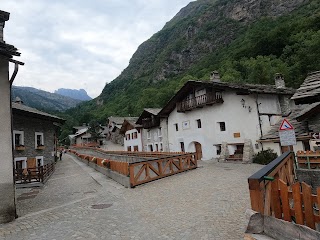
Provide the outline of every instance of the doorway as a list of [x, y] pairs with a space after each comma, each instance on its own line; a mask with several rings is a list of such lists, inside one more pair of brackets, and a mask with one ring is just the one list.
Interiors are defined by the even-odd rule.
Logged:
[[198, 142], [194, 142], [196, 153], [196, 158], [197, 160], [201, 160], [202, 158], [202, 147], [200, 143]]

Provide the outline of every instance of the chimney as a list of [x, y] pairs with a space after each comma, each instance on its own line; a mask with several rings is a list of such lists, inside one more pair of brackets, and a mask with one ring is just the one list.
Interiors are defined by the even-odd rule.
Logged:
[[5, 21], [8, 21], [9, 19], [10, 13], [0, 10], [0, 42], [4, 42], [3, 37], [3, 30], [5, 25]]
[[220, 77], [218, 71], [214, 70], [216, 71], [211, 72], [210, 76], [210, 80], [214, 82], [220, 82]]
[[283, 75], [279, 73], [276, 73], [275, 76], [275, 84], [276, 88], [281, 89], [281, 88], [285, 88], [285, 83]]

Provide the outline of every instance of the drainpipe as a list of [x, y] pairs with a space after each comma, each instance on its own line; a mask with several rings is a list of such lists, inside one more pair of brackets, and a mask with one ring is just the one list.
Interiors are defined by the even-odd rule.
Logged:
[[[260, 138], [263, 137], [262, 125], [261, 121], [262, 123], [260, 116], [259, 105], [262, 103], [258, 103], [258, 94], [256, 94], [256, 102], [257, 112], [259, 125], [260, 133]], [[261, 142], [262, 151], [264, 150], [263, 145]]]

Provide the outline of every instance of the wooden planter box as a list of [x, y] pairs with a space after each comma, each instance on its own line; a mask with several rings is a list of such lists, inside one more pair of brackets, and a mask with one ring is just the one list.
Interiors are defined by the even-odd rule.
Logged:
[[35, 149], [40, 150], [44, 150], [45, 148], [45, 146], [37, 146], [37, 148]]
[[24, 151], [25, 150], [25, 146], [15, 146], [15, 150], [18, 151]]

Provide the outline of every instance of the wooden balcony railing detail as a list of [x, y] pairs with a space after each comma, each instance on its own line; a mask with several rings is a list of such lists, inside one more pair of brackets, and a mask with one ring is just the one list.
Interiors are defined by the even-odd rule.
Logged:
[[54, 172], [55, 168], [55, 163], [50, 163], [43, 166], [33, 168], [21, 169], [16, 169], [15, 172], [15, 178], [16, 184], [22, 184], [38, 182], [45, 182], [51, 175]]
[[203, 107], [203, 106], [207, 105], [211, 105], [217, 103], [223, 103], [223, 101], [221, 93], [217, 93], [207, 93], [196, 97], [190, 98], [181, 102], [177, 103], [177, 111], [179, 112], [183, 112], [191, 110], [195, 108]]
[[130, 181], [131, 187], [158, 179], [178, 173], [189, 170], [197, 168], [197, 161], [194, 153], [190, 153], [174, 157], [168, 157], [160, 159], [142, 162], [130, 164], [129, 166], [130, 170]]
[[298, 166], [299, 168], [303, 168], [312, 169], [320, 168], [320, 151], [298, 151], [296, 155]]

